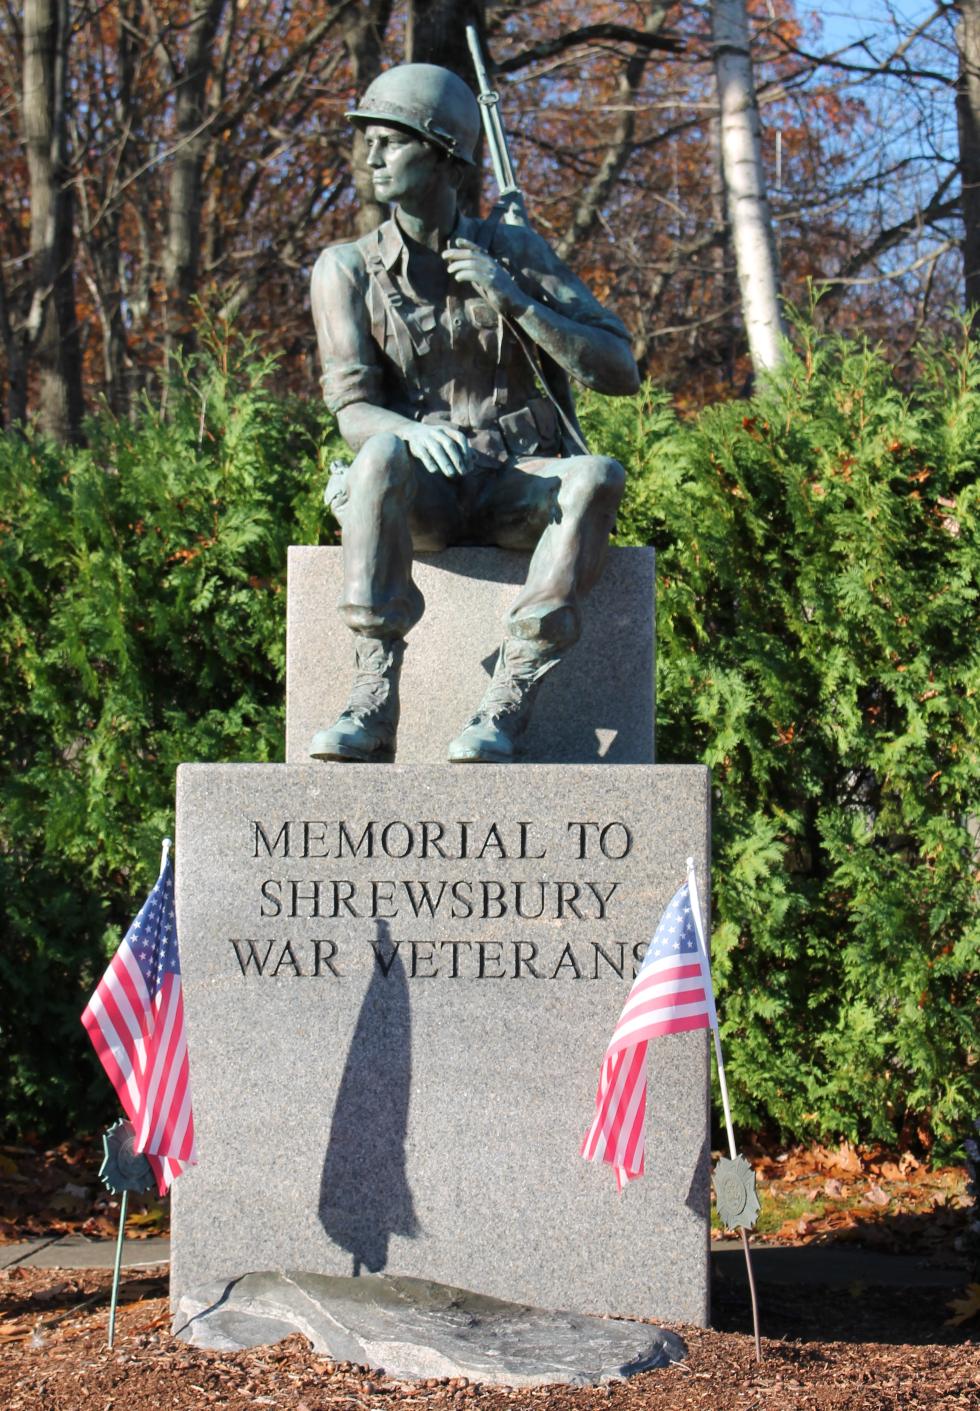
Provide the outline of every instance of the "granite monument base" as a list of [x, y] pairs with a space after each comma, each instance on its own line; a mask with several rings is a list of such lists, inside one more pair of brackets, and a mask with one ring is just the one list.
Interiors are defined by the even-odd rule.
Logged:
[[578, 1149], [592, 1116], [600, 1062], [648, 940], [693, 855], [707, 906], [710, 776], [701, 766], [524, 765], [464, 767], [395, 764], [371, 766], [184, 765], [177, 776], [178, 918], [199, 1158], [174, 1190], [171, 1279], [174, 1304], [193, 1288], [257, 1271], [409, 1276], [537, 1307], [705, 1323], [708, 1315], [708, 1041], [704, 1031], [665, 1037], [650, 1045], [646, 1175], [617, 1197], [612, 1169], [582, 1161]]

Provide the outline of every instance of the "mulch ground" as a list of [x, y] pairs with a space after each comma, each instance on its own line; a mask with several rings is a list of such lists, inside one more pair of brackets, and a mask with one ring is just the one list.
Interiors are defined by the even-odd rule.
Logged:
[[160, 1411], [164, 1408], [218, 1407], [242, 1411], [265, 1405], [290, 1411], [339, 1411], [352, 1407], [424, 1411], [664, 1411], [690, 1407], [697, 1411], [810, 1411], [915, 1411], [919, 1408], [977, 1408], [980, 1404], [980, 1347], [974, 1334], [944, 1324], [945, 1307], [931, 1292], [911, 1300], [903, 1291], [760, 1288], [766, 1330], [762, 1364], [757, 1366], [739, 1291], [722, 1289], [715, 1303], [716, 1328], [706, 1330], [674, 1325], [689, 1346], [686, 1363], [599, 1388], [549, 1387], [520, 1391], [444, 1379], [408, 1384], [350, 1364], [336, 1364], [314, 1354], [298, 1334], [274, 1346], [232, 1355], [191, 1349], [169, 1336], [165, 1266], [158, 1270], [125, 1276], [113, 1350], [106, 1347], [110, 1275], [102, 1271], [67, 1272], [16, 1268], [0, 1275], [0, 1404], [12, 1411]]
[[[949, 1291], [852, 1286], [843, 1289], [760, 1284], [764, 1361], [756, 1364], [747, 1294], [740, 1278], [716, 1279], [711, 1330], [672, 1325], [688, 1344], [687, 1362], [599, 1388], [548, 1387], [521, 1391], [443, 1379], [411, 1384], [317, 1356], [299, 1334], [271, 1347], [229, 1355], [190, 1348], [169, 1336], [166, 1266], [124, 1274], [113, 1350], [106, 1345], [110, 1275], [107, 1271], [40, 1270], [19, 1265], [0, 1273], [0, 1406], [13, 1411], [143, 1411], [211, 1407], [240, 1411], [266, 1406], [292, 1411], [409, 1408], [413, 1411], [609, 1411], [832, 1411], [916, 1411], [920, 1408], [980, 1408], [980, 1310], [953, 1324]], [[954, 1262], [967, 1208], [960, 1170], [930, 1171], [913, 1158], [842, 1148], [753, 1155], [767, 1217], [760, 1240], [774, 1244], [849, 1241], [873, 1248]], [[0, 1242], [58, 1233], [112, 1234], [115, 1211], [92, 1179], [93, 1151], [73, 1147], [39, 1150], [6, 1147], [0, 1161]], [[129, 1228], [130, 1237], [166, 1232], [167, 1207], [149, 1202]]]

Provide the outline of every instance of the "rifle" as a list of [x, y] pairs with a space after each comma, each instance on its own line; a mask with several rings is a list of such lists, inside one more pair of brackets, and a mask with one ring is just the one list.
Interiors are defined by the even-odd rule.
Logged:
[[[497, 206], [501, 211], [504, 224], [530, 226], [522, 192], [516, 181], [499, 112], [499, 93], [491, 87], [476, 27], [468, 23], [466, 33], [479, 87], [479, 99], [484, 130], [499, 191]], [[564, 407], [551, 386], [534, 347], [520, 328], [505, 317], [503, 321], [508, 327], [525, 354], [545, 396], [554, 407], [568, 435], [571, 444], [584, 454], [590, 454], [574, 415], [574, 407]]]
[[523, 194], [516, 180], [499, 111], [500, 95], [491, 86], [476, 27], [469, 23], [466, 27], [466, 35], [478, 83], [481, 117], [499, 194], [497, 205], [503, 209], [502, 217], [506, 224], [529, 225]]

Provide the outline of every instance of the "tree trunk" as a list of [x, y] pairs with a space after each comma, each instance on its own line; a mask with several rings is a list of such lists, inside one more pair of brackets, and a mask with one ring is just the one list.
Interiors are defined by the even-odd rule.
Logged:
[[73, 206], [67, 167], [67, 66], [70, 32], [68, 0], [25, 0], [24, 15], [23, 125], [30, 183], [30, 242], [32, 298], [26, 326], [30, 348], [38, 363], [40, 378], [39, 425], [44, 433], [61, 442], [78, 439], [83, 411], [80, 350], [74, 293]]
[[712, 225], [722, 236], [710, 250], [714, 274], [715, 290], [712, 302], [717, 309], [726, 311], [719, 330], [719, 357], [725, 381], [729, 388], [734, 388], [736, 363], [744, 346], [737, 319], [738, 296], [731, 242], [731, 225], [728, 213], [722, 154], [720, 114], [711, 119], [709, 137], [712, 165], [711, 206]]
[[785, 330], [779, 305], [777, 261], [761, 153], [760, 125], [750, 56], [748, 23], [745, 0], [712, 0], [713, 50], [721, 120], [722, 162], [743, 313], [750, 351], [756, 374], [775, 367], [783, 357], [780, 339]]
[[[392, 6], [392, 0], [369, 0], [368, 4], [355, 6], [341, 19], [341, 31], [350, 60], [355, 86], [355, 101], [359, 101], [365, 90], [380, 70], [382, 45]], [[377, 227], [387, 217], [388, 206], [375, 200], [369, 171], [366, 165], [366, 149], [362, 132], [355, 128], [351, 153], [351, 165], [358, 202], [357, 234], [362, 235]]]
[[957, 32], [960, 66], [956, 98], [959, 145], [959, 165], [961, 184], [961, 202], [964, 227], [963, 247], [964, 290], [966, 307], [974, 309], [973, 334], [980, 332], [980, 0], [959, 0], [960, 20]]
[[[126, 326], [123, 313], [126, 262], [121, 235], [121, 206], [116, 192], [107, 192], [113, 199], [108, 238], [100, 258], [108, 291], [107, 323], [104, 327], [107, 398], [110, 408], [121, 418], [130, 411], [131, 364]], [[117, 162], [117, 182], [122, 183], [131, 176], [136, 159], [129, 137], [129, 125], [136, 107], [134, 95], [139, 51], [139, 35], [142, 16], [142, 0], [123, 0], [120, 5], [121, 21], [117, 35], [118, 93], [115, 108], [121, 147]]]
[[204, 155], [210, 136], [204, 129], [208, 80], [211, 74], [214, 43], [226, 0], [195, 0], [188, 28], [187, 53], [182, 73], [177, 76], [175, 115], [175, 150], [169, 185], [168, 223], [163, 265], [166, 288], [166, 344], [168, 359], [176, 347], [188, 348], [194, 343], [190, 301], [197, 291], [201, 229], [201, 178]]
[[0, 264], [0, 336], [3, 342], [6, 361], [7, 387], [7, 420], [10, 426], [22, 425], [27, 419], [27, 382], [23, 340], [15, 326], [15, 318], [11, 307], [1, 261]]
[[[409, 0], [406, 42], [406, 62], [435, 64], [454, 71], [476, 92], [477, 85], [466, 37], [466, 26], [474, 23], [482, 40], [485, 32], [485, 0]], [[460, 209], [467, 215], [478, 215], [482, 185], [482, 133], [477, 149], [475, 166], [467, 168], [459, 188]]]

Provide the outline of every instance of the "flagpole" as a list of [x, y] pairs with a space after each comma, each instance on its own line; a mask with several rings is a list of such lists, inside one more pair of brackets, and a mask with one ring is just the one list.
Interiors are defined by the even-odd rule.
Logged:
[[128, 1196], [128, 1190], [124, 1189], [121, 1195], [120, 1212], [111, 1295], [108, 1334], [108, 1348], [112, 1349], [114, 1341], [115, 1323], [125, 1226]]
[[[730, 1157], [734, 1162], [737, 1153], [714, 997], [713, 985], [710, 981], [710, 963], [701, 914], [701, 908], [693, 857], [689, 857], [687, 861], [688, 883], [697, 935], [703, 963], [709, 977], [708, 991], [710, 996], [712, 1030]], [[757, 1299], [754, 1277], [751, 1260], [748, 1233], [742, 1226], [740, 1230], [744, 1252], [753, 1318], [756, 1359], [760, 1363], [762, 1358]]]
[[162, 848], [160, 866], [160, 874], [162, 874], [167, 862], [170, 850], [172, 846], [172, 838], [165, 836], [162, 841]]

